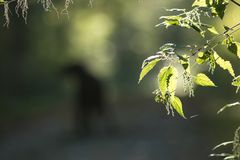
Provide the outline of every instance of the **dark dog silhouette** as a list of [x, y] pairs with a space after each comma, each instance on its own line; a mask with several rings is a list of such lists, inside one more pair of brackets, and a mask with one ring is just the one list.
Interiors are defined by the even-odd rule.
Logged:
[[77, 82], [77, 93], [76, 98], [75, 117], [76, 133], [79, 135], [83, 134], [85, 135], [89, 135], [92, 131], [93, 123], [92, 125], [93, 118], [95, 118], [99, 116], [104, 117], [105, 109], [102, 84], [99, 80], [89, 73], [85, 68], [80, 65], [72, 65], [65, 68], [64, 73], [75, 78]]

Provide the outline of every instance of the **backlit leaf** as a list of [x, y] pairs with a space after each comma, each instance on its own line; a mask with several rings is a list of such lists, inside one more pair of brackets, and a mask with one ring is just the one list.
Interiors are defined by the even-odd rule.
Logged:
[[202, 52], [198, 52], [198, 57], [196, 59], [196, 63], [201, 64], [202, 64], [209, 61], [210, 53], [209, 51], [204, 52], [200, 51]]
[[155, 26], [159, 26], [162, 25], [166, 26], [167, 29], [169, 26], [176, 25], [176, 26], [180, 25], [180, 20], [183, 18], [179, 16], [162, 16], [161, 15], [160, 20], [162, 19], [165, 20], [161, 23]]
[[169, 71], [171, 75], [169, 78], [168, 83], [168, 90], [170, 93], [170, 95], [174, 95], [175, 93], [176, 88], [177, 84], [177, 80], [178, 72], [176, 68], [172, 66], [171, 66], [169, 70]]
[[236, 77], [235, 77], [232, 82], [232, 85], [237, 87], [236, 93], [237, 93], [240, 87], [240, 75]]
[[236, 77], [233, 79], [232, 85], [235, 86], [239, 87], [240, 85], [240, 75]]
[[155, 59], [151, 61], [146, 64], [142, 69], [141, 74], [140, 72], [139, 82], [140, 84], [140, 82], [151, 69], [152, 71], [152, 69], [157, 63], [158, 61], [159, 63], [160, 59]]
[[165, 95], [167, 91], [167, 80], [169, 76], [168, 72], [168, 68], [170, 67], [163, 67], [160, 71], [159, 75], [158, 76], [159, 86], [160, 92], [163, 94], [161, 95]]
[[207, 3], [206, 0], [195, 0], [193, 4], [192, 3], [192, 7], [198, 6], [199, 7], [207, 7]]
[[159, 88], [163, 96], [164, 95], [165, 95], [167, 91], [172, 95], [174, 95], [176, 87], [177, 81], [177, 77], [178, 73], [175, 67], [171, 66], [167, 67], [163, 67], [160, 71], [159, 75], [158, 76], [159, 84]]
[[240, 43], [238, 42], [234, 42], [230, 44], [229, 45], [228, 47], [229, 51], [230, 51], [239, 57], [237, 58], [240, 58]]
[[219, 16], [222, 20], [225, 14], [225, 11], [228, 4], [228, 0], [214, 0], [212, 5], [215, 9], [218, 16]]
[[185, 115], [184, 114], [182, 106], [182, 102], [181, 101], [178, 97], [175, 96], [171, 98], [171, 104], [173, 108], [177, 111], [179, 115], [186, 119]]
[[222, 69], [227, 70], [234, 78], [235, 76], [235, 74], [231, 64], [230, 61], [226, 61], [219, 56], [215, 51], [214, 53], [214, 57], [216, 62]]
[[212, 26], [212, 27], [207, 28], [208, 31], [214, 34], [219, 34], [215, 28], [215, 27]]
[[194, 80], [194, 81], [197, 85], [204, 86], [212, 86], [216, 87], [216, 86], [205, 74], [201, 73], [197, 74], [197, 75]]

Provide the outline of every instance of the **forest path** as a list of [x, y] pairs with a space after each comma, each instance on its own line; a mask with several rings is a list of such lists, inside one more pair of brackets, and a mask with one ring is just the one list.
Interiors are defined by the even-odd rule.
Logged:
[[58, 115], [46, 117], [37, 123], [20, 131], [7, 136], [4, 139], [0, 144], [0, 159], [3, 160], [176, 160], [203, 160], [208, 159], [208, 156], [211, 151], [212, 143], [209, 144], [208, 134], [209, 134], [199, 122], [200, 121], [199, 117], [189, 120], [184, 120], [183, 118], [176, 116], [177, 117], [166, 116], [165, 110], [160, 106], [151, 100], [136, 103], [130, 102], [114, 105], [114, 115], [118, 128], [115, 133], [109, 134], [99, 131], [90, 137], [80, 138], [74, 138], [69, 131], [69, 121], [64, 117]]

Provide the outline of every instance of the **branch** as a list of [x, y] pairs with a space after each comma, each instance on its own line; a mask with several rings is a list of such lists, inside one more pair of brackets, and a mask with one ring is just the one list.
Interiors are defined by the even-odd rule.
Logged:
[[220, 38], [223, 36], [224, 36], [230, 32], [231, 31], [233, 31], [229, 34], [232, 34], [238, 31], [239, 31], [240, 22], [238, 22], [238, 23], [222, 33], [216, 36], [211, 39], [206, 43], [198, 48], [194, 51], [193, 52], [191, 55], [191, 56], [195, 56], [199, 51], [206, 50], [205, 46], [207, 46], [211, 43]]
[[230, 1], [232, 2], [238, 6], [240, 7], [240, 3], [236, 2], [238, 1], [232, 0]]

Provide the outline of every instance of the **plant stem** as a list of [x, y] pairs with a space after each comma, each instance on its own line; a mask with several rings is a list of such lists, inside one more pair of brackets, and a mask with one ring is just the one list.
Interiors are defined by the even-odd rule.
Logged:
[[240, 7], [240, 3], [236, 2], [238, 1], [232, 0], [230, 1], [232, 2], [238, 6]]
[[208, 41], [209, 42], [205, 44], [200, 47], [195, 51], [191, 54], [191, 57], [196, 55], [198, 52], [206, 49], [205, 46], [207, 46], [211, 43], [215, 41], [216, 39], [220, 38], [225, 35], [229, 32], [232, 31], [232, 33], [231, 34], [237, 31], [239, 31], [239, 28], [236, 27], [240, 26], [240, 22], [238, 23], [230, 28], [231, 29], [227, 30], [220, 34], [214, 37]]

